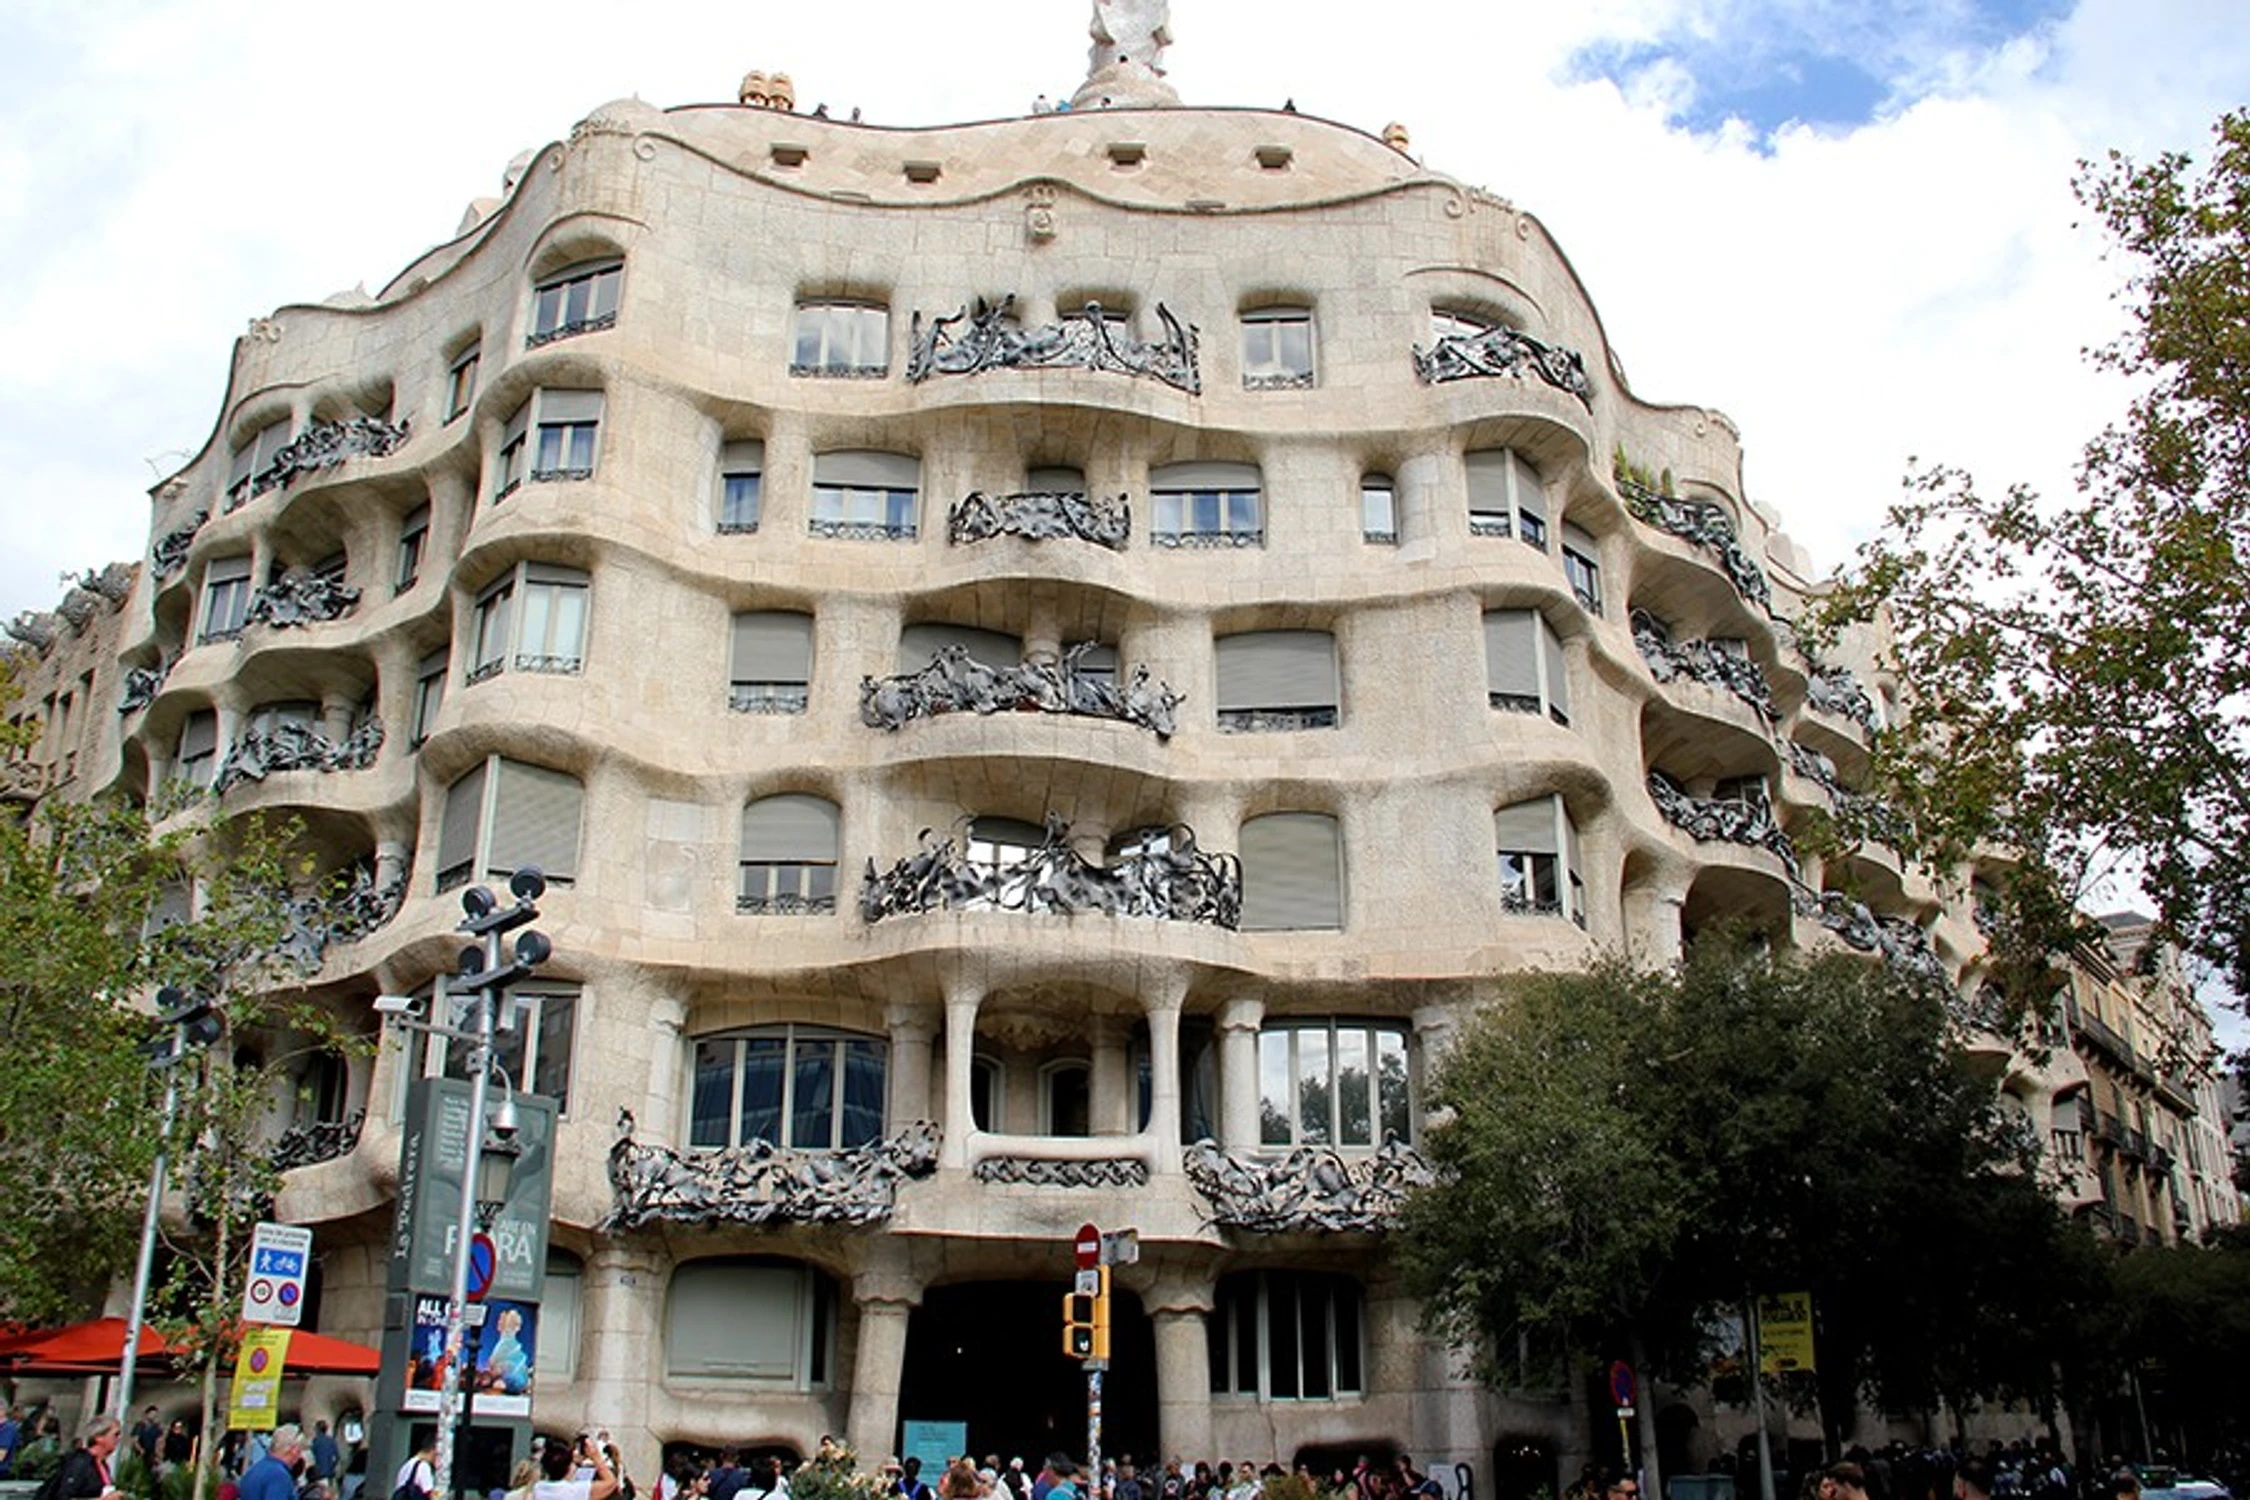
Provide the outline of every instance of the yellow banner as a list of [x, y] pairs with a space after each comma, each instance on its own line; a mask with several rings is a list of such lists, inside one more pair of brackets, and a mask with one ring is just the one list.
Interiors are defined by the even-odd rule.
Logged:
[[1761, 1369], [1766, 1373], [1815, 1370], [1812, 1298], [1809, 1293], [1797, 1292], [1761, 1297], [1757, 1307]]
[[293, 1329], [261, 1326], [245, 1329], [233, 1376], [226, 1424], [233, 1429], [270, 1431], [277, 1426], [285, 1361]]

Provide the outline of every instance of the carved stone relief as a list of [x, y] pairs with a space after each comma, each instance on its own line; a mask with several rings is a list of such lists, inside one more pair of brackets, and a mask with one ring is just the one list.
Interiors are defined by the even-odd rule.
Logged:
[[1129, 498], [1122, 493], [1113, 500], [1080, 492], [1029, 492], [990, 497], [981, 491], [973, 492], [948, 510], [948, 538], [951, 545], [968, 545], [1006, 534], [1029, 540], [1080, 539], [1118, 552], [1127, 548], [1131, 524]]

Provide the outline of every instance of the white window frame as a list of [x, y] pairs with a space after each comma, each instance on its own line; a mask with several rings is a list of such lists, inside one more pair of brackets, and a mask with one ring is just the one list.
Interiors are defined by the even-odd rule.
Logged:
[[722, 446], [716, 478], [716, 531], [722, 535], [746, 535], [758, 532], [762, 523], [763, 499], [764, 443], [755, 439], [729, 441]]
[[[1566, 659], [1559, 636], [1542, 610], [1518, 607], [1487, 610], [1482, 617], [1487, 667], [1487, 703], [1494, 711], [1546, 716], [1559, 726], [1571, 726], [1573, 702]], [[1532, 695], [1501, 686], [1493, 651], [1495, 630], [1519, 638], [1511, 649], [1526, 653], [1536, 689]]]
[[1226, 463], [1181, 463], [1151, 471], [1150, 539], [1153, 546], [1172, 548], [1262, 547], [1266, 543], [1261, 471], [1254, 465]]
[[247, 612], [252, 592], [253, 559], [248, 553], [215, 559], [206, 564], [203, 583], [202, 618], [199, 643], [212, 643], [233, 640], [240, 636], [247, 623]]
[[545, 776], [568, 779], [576, 788], [577, 802], [573, 845], [567, 869], [550, 861], [540, 866], [550, 885], [568, 887], [575, 883], [585, 840], [585, 784], [573, 773], [493, 754], [464, 770], [447, 787], [440, 804], [439, 837], [432, 851], [434, 860], [442, 861], [446, 854], [444, 829], [450, 818], [451, 800], [465, 780], [481, 771], [483, 777], [468, 858], [450, 865], [440, 864], [435, 873], [435, 888], [439, 895], [479, 880], [505, 881], [515, 868], [496, 865], [493, 845], [502, 787], [510, 767]]
[[466, 665], [464, 685], [474, 685], [509, 670], [556, 675], [579, 675], [583, 670], [591, 628], [591, 579], [584, 571], [525, 560], [481, 590], [472, 611], [471, 655]]
[[1528, 458], [1510, 447], [1474, 450], [1464, 455], [1464, 476], [1468, 492], [1468, 517], [1472, 537], [1514, 537], [1537, 551], [1548, 552], [1552, 542], [1550, 514], [1543, 478]]
[[606, 415], [606, 394], [598, 389], [542, 388], [534, 392], [505, 423], [495, 462], [493, 502], [498, 503], [526, 484], [592, 480], [598, 468], [601, 426]]
[[[515, 1090], [555, 1100], [561, 1117], [570, 1118], [570, 1096], [577, 1079], [576, 1055], [580, 1036], [586, 1032], [584, 992], [577, 985], [544, 980], [510, 986], [506, 995], [516, 1011], [513, 1028], [494, 1032], [495, 1052]], [[419, 1055], [415, 1076], [430, 1078], [465, 1075], [447, 1073], [453, 1041], [445, 1037], [432, 1035], [416, 1039]], [[559, 1062], [542, 1025], [551, 1013], [567, 1009], [568, 1033], [562, 1038]], [[560, 1090], [536, 1086], [556, 1083], [553, 1069], [560, 1068]]]
[[1361, 536], [1366, 544], [1396, 546], [1400, 540], [1396, 480], [1389, 474], [1368, 473], [1361, 476], [1359, 487]]
[[[744, 1061], [751, 1042], [780, 1042], [781, 1070], [777, 1138], [768, 1143], [776, 1149], [829, 1153], [861, 1148], [881, 1141], [889, 1133], [888, 1104], [891, 1064], [887, 1038], [833, 1027], [796, 1023], [779, 1023], [686, 1038], [686, 1135], [691, 1152], [736, 1149], [750, 1143], [742, 1137]], [[800, 1050], [809, 1059], [821, 1048], [827, 1051], [831, 1089], [827, 1140], [800, 1143], [795, 1137]], [[695, 1106], [699, 1057], [705, 1047], [731, 1050], [725, 1140], [704, 1139], [698, 1128]], [[854, 1047], [872, 1048], [881, 1064], [874, 1129], [863, 1140], [847, 1137], [844, 1086]]]
[[1306, 305], [1282, 304], [1244, 310], [1240, 315], [1244, 389], [1253, 391], [1310, 389], [1316, 384], [1314, 311]]
[[833, 450], [815, 455], [808, 531], [811, 536], [844, 540], [911, 541], [918, 539], [921, 478], [919, 459], [912, 455], [874, 450]]
[[472, 341], [450, 361], [447, 371], [442, 423], [448, 425], [471, 410], [474, 405], [481, 361], [481, 338]]
[[[1274, 1018], [1260, 1028], [1257, 1046], [1260, 1151], [1286, 1152], [1306, 1145], [1348, 1154], [1376, 1151], [1395, 1135], [1386, 1122], [1382, 1067], [1386, 1051], [1398, 1059], [1404, 1134], [1396, 1137], [1409, 1146], [1416, 1138], [1410, 1026], [1406, 1022], [1344, 1017]], [[1368, 1139], [1345, 1141], [1342, 1118], [1343, 1040], [1349, 1035], [1365, 1047]], [[1326, 1073], [1329, 1122], [1324, 1128], [1308, 1123], [1304, 1113], [1304, 1083], [1311, 1071]], [[1280, 1086], [1289, 1106], [1285, 1116], [1269, 1108], [1269, 1075], [1277, 1065], [1281, 1071]], [[1284, 1129], [1279, 1139], [1274, 1132], [1276, 1120]], [[1307, 1044], [1315, 1037], [1321, 1041], [1318, 1050]]]
[[792, 320], [790, 375], [809, 378], [881, 379], [889, 375], [890, 348], [889, 307], [885, 302], [845, 298], [803, 298], [797, 302]]
[[[838, 908], [840, 861], [841, 808], [830, 799], [815, 794], [784, 792], [751, 800], [743, 808], [742, 841], [745, 847], [739, 851], [736, 908], [739, 913], [762, 915], [832, 915]], [[825, 809], [829, 836], [825, 857], [814, 849], [792, 850], [788, 859], [751, 859], [748, 848], [751, 816], [755, 808], [783, 802], [816, 804]]]
[[[1220, 1278], [1210, 1330], [1212, 1396], [1254, 1400], [1265, 1403], [1358, 1400], [1367, 1394], [1368, 1373], [1366, 1292], [1355, 1279], [1337, 1273], [1277, 1268], [1230, 1273]], [[1297, 1390], [1276, 1394], [1273, 1283], [1280, 1277], [1290, 1278], [1298, 1303], [1287, 1311], [1296, 1326], [1289, 1341], [1297, 1349], [1297, 1368], [1290, 1377]], [[1307, 1287], [1321, 1288], [1326, 1311], [1322, 1319], [1326, 1392], [1305, 1395], [1302, 1298]], [[1349, 1365], [1340, 1357], [1346, 1342], [1339, 1334], [1339, 1290], [1349, 1288], [1351, 1333]], [[1255, 1370], [1241, 1369], [1240, 1323], [1247, 1311], [1256, 1355]]]
[[524, 347], [532, 349], [582, 334], [603, 331], [615, 326], [621, 295], [623, 258], [614, 256], [577, 263], [540, 280], [533, 289], [531, 325]]

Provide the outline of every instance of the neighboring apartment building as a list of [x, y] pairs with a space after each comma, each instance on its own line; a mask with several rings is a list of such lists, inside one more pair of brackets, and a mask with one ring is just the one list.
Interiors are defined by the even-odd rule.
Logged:
[[[1073, 111], [926, 130], [826, 121], [767, 107], [602, 107], [374, 298], [281, 308], [237, 344], [217, 429], [155, 497], [150, 559], [134, 579], [83, 778], [144, 795], [173, 780], [304, 819], [324, 869], [350, 879], [312, 990], [371, 1035], [377, 994], [425, 992], [457, 953], [458, 889], [538, 864], [555, 948], [506, 1057], [510, 1078], [563, 1106], [536, 1412], [542, 1428], [609, 1427], [639, 1461], [668, 1441], [895, 1450], [902, 1420], [965, 1419], [976, 1451], [1077, 1445], [1084, 1392], [1056, 1345], [1073, 1228], [1137, 1229], [1142, 1259], [1121, 1272], [1109, 1446], [1216, 1458], [1383, 1449], [1478, 1469], [1528, 1442], [1571, 1462], [1583, 1435], [1553, 1394], [1480, 1391], [1420, 1332], [1379, 1235], [1391, 1194], [1413, 1178], [1429, 1060], [1505, 975], [1624, 950], [1655, 964], [1721, 918], [1958, 975], [1980, 948], [1973, 923], [1881, 847], [1824, 867], [1788, 831], [1856, 785], [1893, 688], [1872, 662], [1809, 662], [1785, 624], [1809, 592], [1796, 551], [1743, 492], [1736, 429], [1718, 412], [1636, 398], [1571, 267], [1535, 216], [1351, 128], [1290, 112], [1182, 108], [1133, 60], [1098, 71]], [[320, 1064], [298, 1092], [281, 1214], [315, 1228], [321, 1329], [372, 1342], [380, 1328], [404, 1080], [449, 1058], [391, 1037], [373, 1058]], [[2057, 1129], [2054, 1077], [2017, 1067], [2007, 1085], [2038, 1129]], [[336, 1416], [371, 1393], [323, 1382], [306, 1415]]]
[[2240, 1201], [2233, 1177], [2230, 1120], [2216, 1068], [2217, 1052], [2210, 1015], [2185, 978], [2177, 953], [2153, 940], [2151, 920], [2126, 911], [2099, 919], [2109, 933], [2106, 950], [2083, 948], [2073, 955], [2063, 1007], [2069, 1047], [2084, 1066], [2086, 1087], [2066, 1093], [2057, 1106], [2058, 1128], [2074, 1124], [2094, 1191], [2083, 1206], [2105, 1232], [2126, 1245], [2195, 1241], [2212, 1227], [2240, 1222]]

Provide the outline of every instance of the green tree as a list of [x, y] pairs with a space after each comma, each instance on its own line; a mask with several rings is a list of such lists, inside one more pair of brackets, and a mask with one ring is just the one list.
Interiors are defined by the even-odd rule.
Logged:
[[2131, 271], [2119, 296], [2131, 315], [2130, 332], [2092, 357], [2138, 391], [2122, 419], [2085, 445], [2075, 496], [2053, 501], [2019, 486], [1996, 495], [1954, 468], [1921, 472], [1824, 614], [1827, 624], [1889, 610], [1900, 670], [1914, 688], [1906, 724], [1879, 745], [1879, 790], [1916, 820], [1927, 860], [1944, 869], [1977, 845], [1996, 842], [2023, 852], [2043, 910], [2024, 935], [2028, 946], [2068, 943], [2073, 894], [2120, 862], [2157, 904], [2168, 935], [2250, 991], [2250, 307], [2250, 111], [2218, 120], [2210, 160], [2199, 176], [2182, 153], [2138, 163], [2119, 154], [2082, 167], [2076, 188]]
[[1435, 1071], [1434, 1101], [1447, 1116], [1426, 1141], [1437, 1184], [1410, 1201], [1402, 1225], [1402, 1265], [1434, 1328], [1492, 1364], [1526, 1336], [1590, 1355], [1629, 1354], [1646, 1369], [1684, 1381], [1704, 1376], [1710, 1323], [1754, 1292], [1812, 1291], [1818, 1322], [1818, 1394], [1830, 1439], [1840, 1439], [1864, 1393], [1904, 1410], [2004, 1393], [2048, 1400], [2075, 1310], [2090, 1292], [2051, 1267], [2084, 1266], [2065, 1246], [2075, 1234], [2040, 1187], [1987, 1075], [1963, 1052], [1941, 994], [1855, 956], [1765, 955], [1721, 936], [1696, 943], [1676, 971], [1643, 974], [1614, 959], [1585, 974], [1531, 976], [1469, 1026]]

